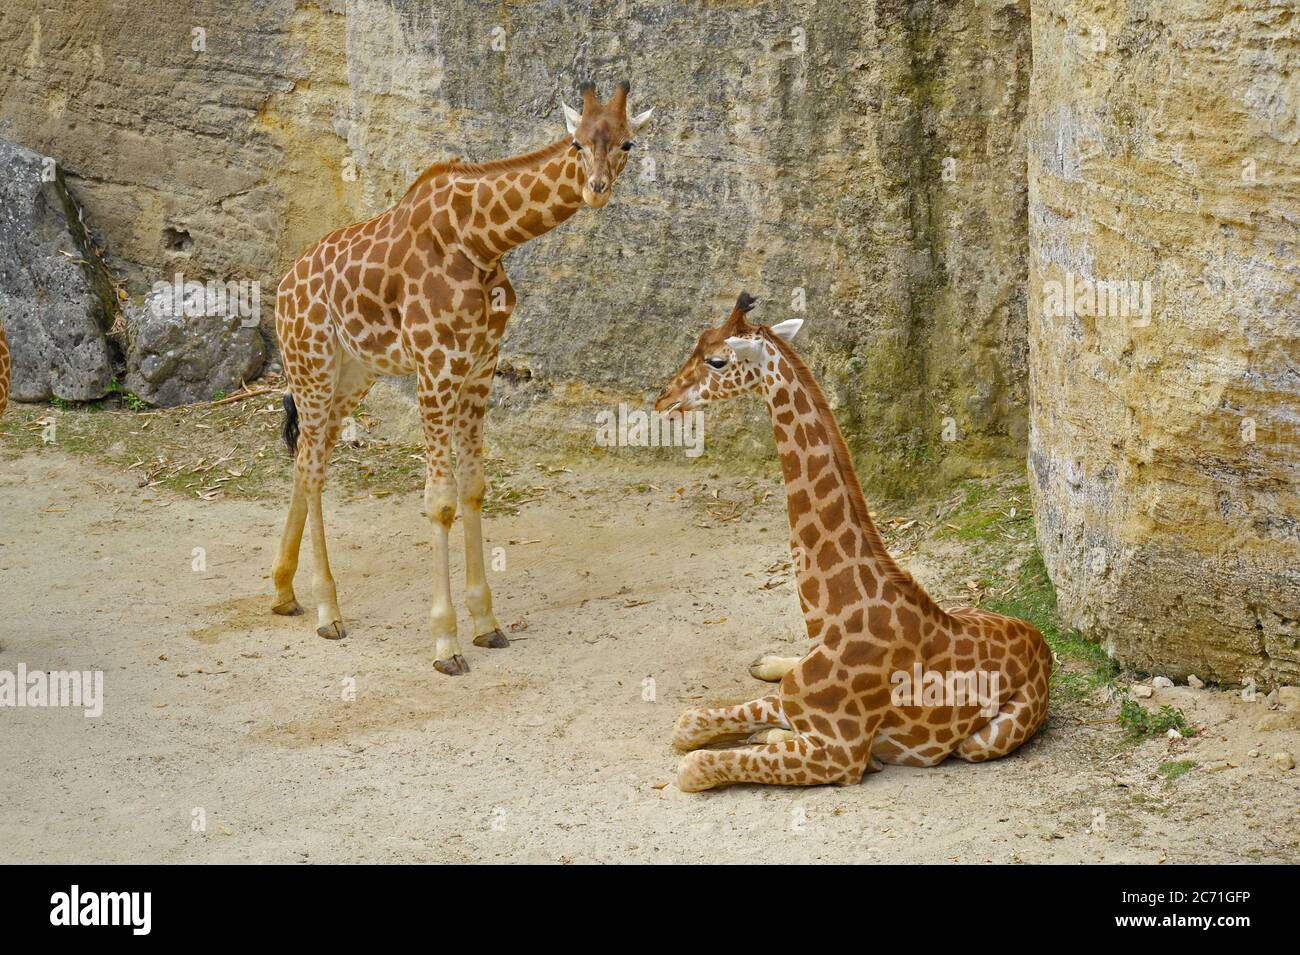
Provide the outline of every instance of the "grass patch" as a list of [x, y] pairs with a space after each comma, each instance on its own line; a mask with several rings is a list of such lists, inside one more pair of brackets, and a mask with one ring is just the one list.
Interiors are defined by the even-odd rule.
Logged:
[[1163, 705], [1157, 710], [1149, 710], [1125, 694], [1121, 697], [1118, 721], [1133, 740], [1166, 734], [1171, 729], [1176, 730], [1184, 737], [1194, 737], [1197, 731], [1187, 724], [1185, 716], [1182, 711], [1169, 705]]
[[1041, 631], [1061, 665], [1053, 668], [1051, 692], [1065, 698], [1080, 699], [1099, 689], [1113, 684], [1119, 672], [1119, 666], [1108, 657], [1099, 644], [1086, 638], [1079, 631], [1063, 626], [1057, 613], [1056, 596], [1041, 555], [1036, 550], [1025, 560], [1009, 593], [1003, 587], [996, 596], [981, 601], [981, 606], [991, 611], [1027, 620]]
[[1164, 777], [1167, 781], [1171, 782], [1184, 775], [1196, 766], [1196, 762], [1192, 760], [1181, 760], [1162, 763], [1157, 769], [1157, 772]]
[[935, 533], [935, 540], [951, 539], [967, 543], [978, 542], [992, 544], [1000, 542], [1013, 543], [1033, 539], [1032, 513], [1026, 501], [1027, 485], [1022, 480], [1009, 487], [1000, 487], [987, 481], [970, 481], [962, 485], [964, 497], [955, 509], [948, 514]]

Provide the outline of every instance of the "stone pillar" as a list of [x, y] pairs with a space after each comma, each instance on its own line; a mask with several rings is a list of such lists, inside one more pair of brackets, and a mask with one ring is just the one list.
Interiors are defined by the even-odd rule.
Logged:
[[1267, 0], [1154, 0], [1150, 2], [1033, 0], [1033, 58], [1028, 135], [1030, 263], [1030, 471], [1039, 542], [1066, 621], [1097, 637], [1118, 660], [1143, 670], [1229, 682], [1253, 679], [1263, 687], [1300, 679], [1300, 85], [1293, 9]]

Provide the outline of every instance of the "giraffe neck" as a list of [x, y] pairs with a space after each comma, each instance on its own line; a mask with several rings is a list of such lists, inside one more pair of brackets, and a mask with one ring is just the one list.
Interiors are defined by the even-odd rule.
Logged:
[[801, 359], [782, 342], [769, 337], [768, 346], [775, 354], [764, 373], [764, 387], [787, 491], [787, 506], [796, 578], [810, 637], [817, 638], [829, 624], [843, 621], [873, 602], [902, 603], [933, 612], [938, 609], [926, 592], [892, 559], [869, 513], [846, 445], [822, 391]]
[[429, 211], [430, 223], [446, 244], [459, 243], [480, 266], [490, 266], [509, 250], [551, 230], [571, 217], [583, 205], [582, 192], [586, 172], [571, 145], [571, 137], [563, 137], [533, 152], [484, 164], [450, 163], [433, 166], [423, 174], [408, 194], [417, 207], [426, 197], [430, 200]]

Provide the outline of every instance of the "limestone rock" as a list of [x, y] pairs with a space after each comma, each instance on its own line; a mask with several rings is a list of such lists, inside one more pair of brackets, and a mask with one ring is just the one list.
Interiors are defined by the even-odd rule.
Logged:
[[1039, 543], [1067, 622], [1095, 636], [1124, 664], [1181, 678], [1193, 670], [1213, 682], [1295, 683], [1300, 672], [1300, 384], [1294, 356], [1299, 354], [1300, 164], [1296, 47], [1276, 42], [1293, 27], [1291, 9], [1266, 3], [1033, 0], [1034, 45], [1028, 128], [1030, 257], [1031, 481]]
[[164, 407], [209, 400], [217, 393], [230, 392], [260, 375], [267, 353], [258, 322], [257, 304], [261, 293], [213, 284], [161, 285], [149, 293], [142, 304], [127, 306], [124, 315], [128, 339], [126, 389], [151, 404]]
[[1276, 767], [1284, 771], [1289, 771], [1295, 768], [1295, 761], [1292, 754], [1284, 751], [1276, 753], [1273, 758]]
[[115, 291], [82, 222], [79, 206], [70, 194], [56, 161], [5, 140], [0, 140], [0, 314], [11, 349], [12, 367], [11, 397], [18, 401], [45, 401], [53, 397], [81, 401], [100, 398], [108, 391], [114, 376], [114, 353], [107, 334], [115, 314]]

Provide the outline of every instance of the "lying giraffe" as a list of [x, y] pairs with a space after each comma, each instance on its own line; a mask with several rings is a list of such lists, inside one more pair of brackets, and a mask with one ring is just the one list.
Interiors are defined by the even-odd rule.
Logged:
[[[678, 784], [684, 792], [743, 782], [795, 785], [852, 784], [884, 763], [933, 767], [951, 755], [976, 763], [1014, 751], [1040, 728], [1047, 713], [1051, 652], [1039, 631], [1026, 622], [981, 610], [944, 611], [890, 556], [868, 512], [844, 441], [820, 387], [789, 344], [803, 323], [798, 318], [770, 327], [751, 326], [745, 317], [754, 301], [744, 293], [721, 326], [703, 332], [692, 355], [656, 402], [658, 412], [684, 410], [760, 390], [767, 399], [785, 481], [798, 589], [812, 648], [806, 656], [781, 663], [770, 658], [759, 662], [781, 680], [777, 693], [734, 707], [688, 709], [677, 722], [673, 743], [688, 754], [679, 767]], [[743, 749], [698, 750], [714, 739], [752, 733], [767, 744]], [[949, 696], [905, 693], [916, 675], [933, 688], [933, 675], [951, 676]], [[976, 682], [991, 693], [967, 692]]]
[[[467, 599], [477, 646], [499, 648], [509, 645], [496, 620], [484, 568], [481, 515], [485, 487], [482, 454], [483, 421], [502, 335], [517, 298], [500, 261], [507, 251], [560, 225], [583, 206], [604, 207], [626, 163], [634, 134], [648, 123], [652, 110], [627, 118], [628, 83], [623, 82], [605, 105], [597, 99], [593, 83], [582, 85], [582, 112], [563, 104], [568, 134], [529, 154], [484, 164], [444, 163], [428, 168], [395, 206], [371, 220], [330, 232], [302, 256], [278, 286], [276, 328], [287, 379], [285, 437], [296, 462], [291, 504], [273, 571], [276, 614], [300, 614], [293, 587], [304, 523], [310, 517], [318, 635], [339, 639], [346, 634], [327, 555], [321, 507], [326, 462], [344, 421], [380, 375], [416, 374], [418, 402], [427, 448], [425, 511], [432, 523], [434, 593], [430, 617], [437, 671], [454, 677], [470, 670], [458, 644], [456, 615], [449, 592], [448, 535], [460, 501], [465, 533]], [[455, 473], [451, 464], [453, 440], [457, 449]]]

